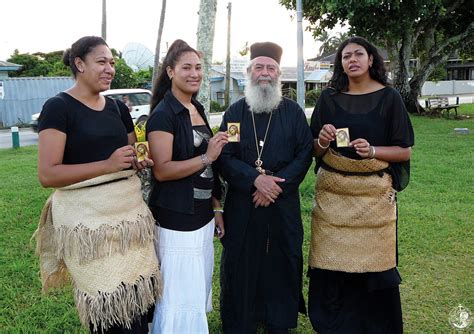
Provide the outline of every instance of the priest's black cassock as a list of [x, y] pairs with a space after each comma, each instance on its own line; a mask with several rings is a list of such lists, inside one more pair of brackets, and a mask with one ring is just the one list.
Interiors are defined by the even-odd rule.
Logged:
[[[225, 333], [253, 333], [259, 321], [272, 328], [296, 328], [298, 311], [304, 311], [304, 301], [302, 297], [302, 253], [303, 231], [300, 208], [299, 187], [310, 165], [313, 147], [313, 139], [304, 113], [294, 101], [284, 98], [273, 112], [270, 121], [270, 113], [254, 114], [257, 142], [263, 145], [262, 166], [268, 173], [286, 180], [279, 184], [283, 191], [272, 205], [266, 208], [262, 207], [255, 208], [251, 197], [256, 189], [253, 184], [259, 173], [255, 168], [255, 162], [258, 158], [251, 112], [244, 98], [231, 105], [224, 115], [220, 130], [226, 131], [228, 122], [240, 123], [240, 142], [230, 142], [224, 147], [218, 162], [221, 174], [228, 183], [228, 189], [225, 201], [224, 211], [225, 235], [222, 240], [223, 248], [221, 263], [221, 316]], [[265, 141], [265, 134], [269, 120], [268, 134]]]

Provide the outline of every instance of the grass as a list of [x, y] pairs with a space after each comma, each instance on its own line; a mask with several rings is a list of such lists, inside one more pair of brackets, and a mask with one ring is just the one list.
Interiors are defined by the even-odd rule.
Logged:
[[[411, 182], [407, 189], [399, 194], [399, 267], [403, 280], [401, 287], [404, 320], [406, 333], [445, 333], [453, 331], [448, 322], [449, 312], [460, 303], [474, 312], [474, 290], [472, 284], [473, 264], [474, 180], [474, 134], [462, 135], [452, 132], [455, 127], [474, 128], [474, 119], [455, 120], [435, 119], [413, 116], [412, 120], [415, 129], [416, 143], [413, 150]], [[86, 333], [79, 322], [70, 287], [45, 296], [41, 294], [37, 258], [34, 254], [34, 244], [29, 241], [35, 230], [42, 205], [52, 190], [42, 188], [37, 180], [36, 166], [37, 148], [33, 147], [0, 150], [0, 230], [0, 333]], [[304, 256], [307, 257], [310, 219], [315, 175], [310, 171], [300, 189], [302, 198], [302, 212], [305, 228]], [[214, 311], [209, 314], [210, 333], [221, 333], [218, 301], [219, 285], [218, 277], [221, 246], [216, 242], [216, 264], [214, 282]], [[311, 326], [306, 316], [300, 316], [298, 327], [293, 333], [311, 333]], [[474, 116], [474, 105], [463, 105], [459, 113]], [[306, 277], [304, 282], [305, 296], [308, 283]]]

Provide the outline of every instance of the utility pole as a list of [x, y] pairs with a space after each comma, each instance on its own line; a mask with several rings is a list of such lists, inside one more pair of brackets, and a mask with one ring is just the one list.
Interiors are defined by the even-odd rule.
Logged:
[[107, 21], [106, 4], [106, 0], [102, 0], [102, 29], [101, 33], [103, 34], [101, 36], [106, 42], [107, 38]]
[[303, 41], [302, 18], [302, 0], [296, 0], [297, 24], [297, 85], [297, 102], [304, 111], [305, 109], [305, 91], [304, 74], [303, 51]]
[[226, 65], [226, 73], [225, 90], [224, 103], [226, 107], [228, 107], [230, 103], [230, 88], [231, 76], [230, 59], [230, 55], [231, 33], [231, 9], [232, 5], [230, 1], [227, 6], [228, 12], [228, 21], [227, 40], [227, 44]]

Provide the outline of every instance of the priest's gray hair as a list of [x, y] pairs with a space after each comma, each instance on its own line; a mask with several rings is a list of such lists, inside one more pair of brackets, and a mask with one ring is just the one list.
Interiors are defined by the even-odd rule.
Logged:
[[[246, 101], [249, 106], [251, 111], [255, 113], [269, 113], [276, 108], [277, 108], [282, 99], [282, 91], [280, 77], [281, 73], [278, 64], [278, 76], [274, 80], [269, 77], [265, 77], [266, 80], [269, 80], [269, 84], [264, 86], [259, 85], [259, 80], [252, 80], [251, 73], [251, 69], [253, 64], [252, 60], [247, 67], [247, 83], [244, 92]], [[262, 76], [258, 78], [263, 79]]]

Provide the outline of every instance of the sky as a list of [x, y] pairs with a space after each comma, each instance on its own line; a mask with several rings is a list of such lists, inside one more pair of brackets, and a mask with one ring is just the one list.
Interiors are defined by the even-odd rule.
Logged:
[[[66, 49], [80, 37], [88, 35], [101, 35], [102, 0], [83, 0], [79, 1], [63, 0], [17, 0], [1, 2], [2, 14], [0, 36], [0, 60], [7, 60], [16, 48], [21, 53], [48, 52]], [[246, 43], [272, 41], [283, 47], [281, 66], [297, 66], [297, 31], [296, 12], [287, 10], [276, 0], [218, 0], [216, 19], [213, 55], [214, 61], [225, 61], [227, 33], [227, 4], [232, 1], [231, 46], [231, 57], [239, 57], [238, 51], [242, 49]], [[161, 9], [162, 0], [107, 0], [107, 42], [110, 47], [122, 51], [128, 43], [141, 43], [154, 53]], [[198, 13], [200, 0], [167, 0], [165, 21], [162, 39], [161, 50], [166, 50], [166, 46], [179, 37], [195, 48], [198, 22]], [[305, 59], [316, 57], [320, 42], [315, 42], [310, 32], [304, 31], [310, 23], [303, 21], [303, 55]]]

